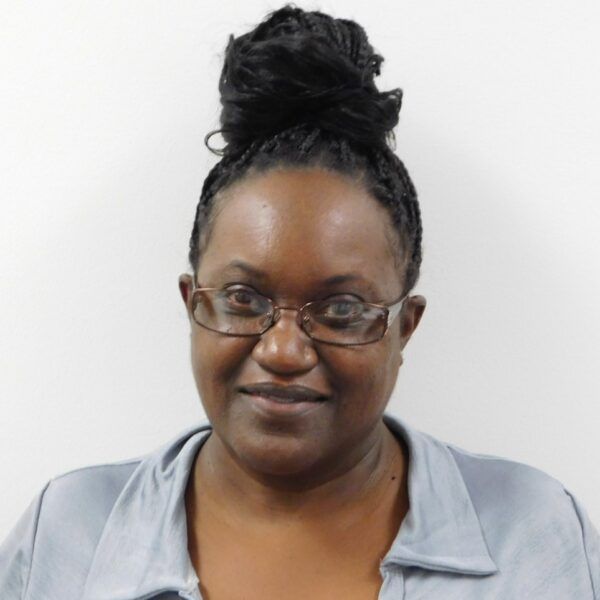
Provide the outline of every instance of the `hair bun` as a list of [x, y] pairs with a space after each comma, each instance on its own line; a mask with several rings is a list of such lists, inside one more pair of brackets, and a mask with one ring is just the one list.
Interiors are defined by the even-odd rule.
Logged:
[[359, 144], [372, 145], [385, 144], [398, 122], [402, 96], [401, 89], [379, 92], [372, 79], [379, 74], [383, 58], [374, 52], [362, 27], [353, 21], [337, 19], [316, 11], [308, 12], [288, 5], [272, 13], [252, 31], [237, 38], [230, 36], [219, 84], [222, 105], [220, 130], [227, 144], [222, 153], [235, 152], [246, 147], [259, 138], [265, 138], [299, 124], [306, 124], [350, 139]]

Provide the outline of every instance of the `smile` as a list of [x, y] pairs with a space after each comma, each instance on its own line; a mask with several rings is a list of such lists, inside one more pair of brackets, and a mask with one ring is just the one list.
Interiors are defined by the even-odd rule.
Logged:
[[274, 396], [266, 395], [263, 393], [248, 393], [242, 392], [241, 395], [250, 400], [251, 406], [259, 412], [268, 416], [300, 416], [318, 410], [322, 405], [328, 404], [325, 401], [304, 399], [300, 400], [289, 397]]

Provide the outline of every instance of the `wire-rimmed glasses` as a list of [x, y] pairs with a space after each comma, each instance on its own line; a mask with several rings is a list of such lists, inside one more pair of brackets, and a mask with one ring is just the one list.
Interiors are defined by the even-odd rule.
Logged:
[[299, 308], [278, 306], [269, 298], [249, 288], [248, 287], [210, 288], [194, 287], [191, 300], [193, 321], [205, 328], [228, 336], [258, 336], [263, 334], [279, 320], [281, 310], [297, 310], [296, 322], [308, 336], [314, 340], [325, 343], [344, 346], [369, 344], [382, 339], [392, 322], [400, 312], [406, 295], [389, 304], [377, 304], [354, 300], [328, 299], [308, 302]]

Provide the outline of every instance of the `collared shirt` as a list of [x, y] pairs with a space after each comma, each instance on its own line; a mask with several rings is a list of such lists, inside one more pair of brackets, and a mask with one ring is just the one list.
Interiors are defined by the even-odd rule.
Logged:
[[[530, 466], [497, 457], [470, 453], [412, 428], [403, 420], [386, 413], [383, 420], [392, 432], [405, 440], [409, 451], [408, 479], [409, 509], [388, 552], [378, 563], [382, 581], [379, 600], [600, 600], [600, 537], [580, 503], [557, 480]], [[41, 489], [0, 547], [0, 599], [5, 600], [201, 600], [199, 581], [188, 554], [185, 490], [195, 457], [213, 429], [207, 421], [184, 432], [154, 452], [132, 460], [86, 467], [53, 478]]]

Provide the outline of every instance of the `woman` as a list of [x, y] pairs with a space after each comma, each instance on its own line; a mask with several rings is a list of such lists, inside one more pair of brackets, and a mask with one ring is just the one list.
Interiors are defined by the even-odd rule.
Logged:
[[187, 431], [154, 452], [137, 459], [81, 469], [52, 479], [39, 493], [0, 548], [0, 595], [3, 599], [124, 600], [179, 597], [198, 600], [310, 599], [587, 599], [600, 598], [600, 541], [582, 506], [559, 482], [534, 468], [499, 458], [473, 454], [420, 433], [385, 411], [401, 365], [403, 351], [424, 313], [425, 298], [410, 294], [418, 278], [421, 259], [421, 223], [416, 194], [407, 171], [388, 145], [400, 110], [401, 90], [379, 92], [373, 82], [382, 62], [358, 24], [287, 6], [272, 13], [250, 33], [230, 40], [221, 79], [223, 157], [206, 178], [194, 222], [189, 251], [192, 274], [181, 275], [178, 285], [190, 319], [193, 374], [209, 421]]

